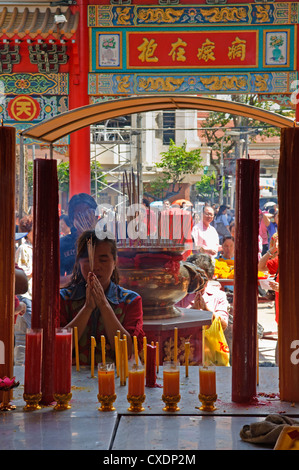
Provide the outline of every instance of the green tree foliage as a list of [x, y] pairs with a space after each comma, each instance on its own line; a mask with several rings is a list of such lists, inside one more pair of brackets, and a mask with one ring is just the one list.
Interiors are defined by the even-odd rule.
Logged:
[[[220, 174], [221, 150], [221, 142], [223, 138], [223, 155], [226, 159], [229, 153], [233, 154], [235, 158], [239, 158], [241, 146], [240, 139], [248, 138], [248, 143], [255, 142], [258, 134], [263, 140], [280, 135], [280, 129], [266, 125], [260, 122], [244, 116], [236, 116], [229, 113], [229, 102], [228, 100], [227, 113], [212, 112], [208, 113], [208, 116], [202, 124], [202, 128], [207, 145], [212, 149], [211, 170], [218, 175]], [[271, 101], [260, 101], [259, 95], [232, 95], [230, 100], [259, 108], [289, 117], [294, 117], [294, 111], [286, 106], [279, 106]], [[208, 197], [207, 178], [203, 178], [196, 184], [199, 194], [203, 197]], [[234, 128], [240, 132], [239, 136], [232, 136], [228, 133], [234, 130]], [[249, 134], [246, 138], [246, 131], [256, 129], [256, 133]], [[210, 192], [214, 192], [214, 196], [218, 194], [215, 185]]]
[[[245, 132], [249, 129], [257, 128], [257, 133], [248, 136], [249, 142], [255, 142], [257, 134], [264, 139], [274, 136], [280, 135], [280, 129], [268, 126], [260, 122], [244, 116], [238, 116], [232, 115], [228, 112], [226, 113], [210, 112], [205, 120], [202, 124], [202, 127], [207, 144], [212, 148], [214, 158], [213, 163], [214, 168], [219, 171], [221, 152], [221, 142], [225, 129], [230, 130], [237, 129]], [[241, 103], [289, 117], [293, 117], [294, 111], [284, 106], [274, 105], [273, 101], [260, 101], [258, 95], [252, 94], [246, 95], [231, 95], [231, 100], [235, 102]], [[233, 138], [229, 134], [224, 137], [224, 146], [223, 144], [224, 155], [226, 155], [240, 145], [239, 140], [243, 138], [242, 134], [237, 138]], [[229, 100], [227, 109], [229, 110]]]
[[[62, 162], [57, 165], [57, 174], [58, 180], [59, 190], [65, 192], [69, 193], [69, 162]], [[105, 182], [106, 184], [106, 179], [102, 173], [100, 164], [97, 161], [95, 165], [94, 161], [91, 165], [91, 191], [94, 193], [99, 190], [103, 187], [102, 183]], [[33, 196], [33, 161], [28, 161], [27, 174], [28, 194], [29, 198]]]
[[[201, 149], [196, 149], [189, 151], [186, 150], [187, 144], [186, 140], [181, 146], [177, 146], [171, 139], [168, 151], [161, 153], [161, 161], [155, 164], [155, 168], [163, 170], [157, 174], [157, 178], [151, 184], [151, 194], [158, 199], [165, 199], [179, 192], [185, 176], [189, 174], [196, 174], [203, 168], [202, 164]], [[175, 190], [177, 184], [179, 189]]]
[[205, 201], [210, 200], [212, 195], [216, 196], [216, 198], [219, 194], [219, 193], [216, 187], [216, 175], [214, 171], [212, 174], [208, 175], [202, 175], [200, 181], [197, 182], [195, 186], [198, 193], [201, 199]]

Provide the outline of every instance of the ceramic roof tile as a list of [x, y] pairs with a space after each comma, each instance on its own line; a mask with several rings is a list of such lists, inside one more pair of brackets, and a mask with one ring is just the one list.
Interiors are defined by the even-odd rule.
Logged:
[[[72, 38], [77, 29], [79, 20], [79, 13], [72, 13], [71, 9], [69, 8], [62, 12], [60, 8], [54, 9], [47, 8], [47, 9], [41, 12], [39, 8], [31, 9], [26, 8], [22, 9], [18, 9], [16, 6], [11, 12], [5, 7], [0, 10], [0, 39], [11, 38], [21, 38], [34, 39], [40, 37], [45, 39], [49, 36], [53, 36], [58, 38], [62, 35], [67, 39]], [[66, 21], [57, 25], [55, 21], [55, 15], [65, 15]]]

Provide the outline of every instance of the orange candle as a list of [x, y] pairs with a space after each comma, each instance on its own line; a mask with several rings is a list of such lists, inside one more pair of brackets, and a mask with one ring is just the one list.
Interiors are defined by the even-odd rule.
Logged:
[[189, 363], [190, 347], [190, 342], [185, 342], [185, 365], [186, 377], [190, 376], [189, 375]]
[[159, 359], [160, 361], [159, 356], [159, 342], [156, 342], [156, 370], [158, 375], [159, 371]]
[[116, 336], [114, 337], [115, 341], [115, 355], [116, 369], [117, 377], [119, 377], [119, 340], [118, 336]]
[[216, 373], [214, 368], [203, 367], [199, 369], [199, 378], [200, 390], [200, 394], [209, 396], [212, 395], [216, 394]]
[[138, 354], [138, 349], [137, 338], [135, 335], [133, 338], [134, 349], [135, 361], [138, 366], [139, 361]]
[[146, 369], [146, 360], [147, 344], [147, 339], [144, 335], [143, 340], [143, 345], [144, 361], [144, 366]]
[[99, 394], [105, 396], [109, 395], [113, 395], [115, 392], [115, 381], [114, 364], [99, 364], [98, 367], [98, 380]]
[[120, 381], [120, 385], [122, 386], [126, 385], [126, 375], [125, 356], [125, 343], [124, 339], [119, 339], [119, 361]]
[[129, 371], [128, 382], [129, 380], [128, 389], [128, 395], [133, 396], [137, 396], [144, 395], [145, 387], [145, 370], [143, 366], [134, 367], [134, 365]]
[[76, 327], [74, 327], [74, 336], [75, 350], [76, 366], [76, 370], [78, 371], [80, 370], [79, 357], [79, 351], [78, 334], [78, 328]]
[[92, 379], [94, 376], [94, 372], [95, 358], [95, 354], [96, 342], [94, 337], [92, 335], [91, 337], [91, 375]]
[[178, 329], [176, 326], [174, 329], [174, 362], [177, 362], [178, 358]]
[[128, 348], [127, 341], [127, 337], [124, 333], [123, 337], [124, 343], [124, 350], [125, 366], [125, 376], [127, 379], [128, 375]]
[[171, 364], [167, 365], [166, 366], [164, 362], [163, 367], [163, 394], [166, 396], [174, 396], [179, 394], [179, 383], [180, 375], [179, 368], [175, 365]]

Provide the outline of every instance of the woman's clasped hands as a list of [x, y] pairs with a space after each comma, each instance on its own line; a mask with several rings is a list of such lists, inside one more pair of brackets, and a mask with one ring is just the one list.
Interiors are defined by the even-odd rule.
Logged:
[[98, 278], [93, 272], [89, 272], [88, 274], [86, 286], [86, 300], [85, 304], [89, 309], [93, 310], [97, 307], [99, 309], [104, 306], [108, 303], [104, 290]]

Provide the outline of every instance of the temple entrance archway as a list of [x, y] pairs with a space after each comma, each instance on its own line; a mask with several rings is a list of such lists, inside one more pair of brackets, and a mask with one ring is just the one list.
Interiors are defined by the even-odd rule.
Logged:
[[25, 138], [34, 138], [52, 144], [65, 136], [83, 128], [99, 122], [125, 115], [158, 110], [192, 109], [221, 112], [244, 116], [279, 128], [296, 127], [295, 121], [286, 117], [248, 105], [219, 99], [191, 96], [184, 96], [176, 95], [170, 96], [152, 95], [146, 96], [131, 97], [123, 99], [117, 99], [97, 104], [80, 107], [64, 113], [57, 116], [22, 132], [21, 135]]

